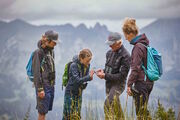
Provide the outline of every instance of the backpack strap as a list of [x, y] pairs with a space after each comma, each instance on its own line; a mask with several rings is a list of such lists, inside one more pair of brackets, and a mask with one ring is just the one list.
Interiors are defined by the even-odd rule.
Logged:
[[45, 62], [45, 57], [46, 55], [42, 49], [38, 49], [42, 52], [43, 57], [40, 64], [41, 70], [44, 71], [43, 65]]
[[45, 62], [45, 57], [43, 57], [42, 62], [41, 60], [40, 66], [42, 70], [43, 72], [44, 70], [43, 65]]
[[85, 66], [83, 71], [82, 72], [82, 68], [80, 64], [78, 63], [77, 63], [79, 71], [81, 75], [81, 77], [85, 76], [86, 72], [87, 72], [87, 68]]
[[[143, 64], [143, 60], [141, 66], [142, 67], [145, 73], [144, 80], [145, 82], [147, 78], [147, 71], [144, 65]], [[149, 47], [141, 43], [136, 43], [141, 45], [145, 47], [146, 47], [146, 49]]]
[[142, 62], [141, 66], [143, 69], [145, 73], [144, 80], [145, 82], [146, 80], [147, 76], [146, 78], [147, 74], [147, 71]]
[[[67, 80], [69, 80], [69, 71], [70, 67], [73, 62], [71, 61], [65, 65], [67, 65]], [[62, 82], [62, 91], [63, 89], [63, 80]], [[63, 75], [64, 77], [65, 72]], [[66, 66], [65, 67], [66, 69]]]
[[68, 80], [69, 78], [69, 72], [70, 66], [73, 62], [71, 60], [68, 64], [68, 72], [67, 70], [68, 74]]
[[79, 63], [77, 63], [79, 72], [80, 72], [80, 77], [83, 77], [83, 74], [81, 66]]

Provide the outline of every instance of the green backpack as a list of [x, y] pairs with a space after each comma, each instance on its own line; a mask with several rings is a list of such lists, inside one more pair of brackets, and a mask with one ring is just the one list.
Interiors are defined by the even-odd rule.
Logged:
[[69, 74], [70, 64], [71, 66], [72, 62], [67, 62], [69, 63], [65, 64], [64, 75], [63, 73], [62, 80], [62, 91], [63, 89], [63, 85], [65, 88], [67, 84], [69, 79]]
[[[64, 73], [62, 77], [62, 89], [63, 91], [63, 86], [66, 87], [68, 83], [69, 77], [69, 73], [70, 65], [74, 62], [71, 61], [66, 64], [65, 65]], [[78, 63], [78, 68], [81, 73], [81, 67]], [[83, 74], [87, 71], [85, 70]]]

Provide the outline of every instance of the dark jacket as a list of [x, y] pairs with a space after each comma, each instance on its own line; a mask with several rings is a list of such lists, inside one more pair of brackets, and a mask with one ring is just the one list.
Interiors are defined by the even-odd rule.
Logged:
[[[137, 36], [133, 39], [131, 40], [130, 44], [134, 45], [131, 55], [131, 72], [129, 76], [128, 83], [128, 87], [132, 86], [132, 84], [137, 82], [138, 81], [144, 81], [145, 77], [145, 73], [141, 66], [142, 66], [143, 63], [146, 68], [147, 68], [147, 51], [146, 47], [140, 44], [137, 43], [141, 43], [147, 46], [148, 44], [149, 46], [149, 41], [146, 36], [147, 35], [144, 34]], [[146, 76], [146, 81], [148, 82], [152, 82], [147, 78]]]
[[120, 86], [120, 84], [124, 84], [125, 85], [127, 77], [130, 67], [130, 55], [128, 51], [127, 51], [123, 45], [120, 48], [120, 49], [115, 52], [114, 52], [111, 50], [108, 51], [106, 55], [106, 60], [104, 72], [105, 72], [106, 87], [110, 88], [111, 86], [119, 84]]
[[55, 73], [54, 56], [54, 51], [51, 49], [43, 49], [41, 46], [41, 41], [39, 41], [38, 44], [38, 48], [39, 49], [35, 50], [33, 57], [32, 68], [34, 76], [34, 82], [36, 89], [39, 89], [37, 90], [41, 91], [43, 87], [44, 89], [44, 86], [53, 86], [55, 83]]
[[91, 79], [89, 73], [90, 66], [86, 68], [83, 64], [81, 64], [78, 58], [78, 56], [74, 56], [73, 61], [74, 62], [70, 65], [69, 74], [69, 78], [68, 83], [66, 87], [65, 94], [81, 95], [83, 90], [87, 85], [87, 81], [90, 81]]

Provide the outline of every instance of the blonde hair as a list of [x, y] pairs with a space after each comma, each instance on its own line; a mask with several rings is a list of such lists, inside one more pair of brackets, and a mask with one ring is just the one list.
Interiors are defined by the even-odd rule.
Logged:
[[87, 57], [92, 57], [92, 52], [88, 49], [82, 49], [79, 53], [79, 60], [80, 58], [83, 59]]
[[124, 33], [126, 34], [130, 34], [131, 33], [135, 35], [137, 35], [139, 31], [139, 30], [136, 24], [136, 20], [133, 18], [125, 18], [124, 23], [122, 28]]

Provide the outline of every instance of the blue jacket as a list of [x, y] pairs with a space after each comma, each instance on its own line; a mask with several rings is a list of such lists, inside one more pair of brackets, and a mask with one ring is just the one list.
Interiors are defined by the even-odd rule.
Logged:
[[66, 87], [65, 94], [80, 95], [82, 94], [83, 89], [85, 89], [87, 85], [87, 81], [90, 81], [91, 79], [89, 73], [90, 66], [86, 68], [83, 64], [81, 64], [78, 58], [78, 56], [74, 56], [73, 61], [74, 62], [70, 65], [69, 74], [69, 78], [68, 83]]

